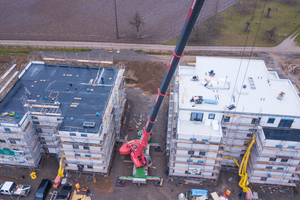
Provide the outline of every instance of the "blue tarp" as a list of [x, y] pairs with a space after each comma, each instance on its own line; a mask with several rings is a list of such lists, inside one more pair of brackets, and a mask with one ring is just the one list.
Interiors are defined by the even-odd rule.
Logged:
[[191, 194], [192, 198], [194, 196], [208, 196], [208, 191], [207, 190], [195, 189], [191, 189]]

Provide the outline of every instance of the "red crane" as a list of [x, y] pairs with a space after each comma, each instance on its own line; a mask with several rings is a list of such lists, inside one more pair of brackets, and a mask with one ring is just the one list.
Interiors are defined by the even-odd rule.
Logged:
[[167, 93], [167, 90], [177, 67], [181, 57], [183, 56], [183, 52], [191, 33], [205, 0], [194, 0], [191, 7], [186, 20], [180, 36], [177, 44], [170, 61], [168, 67], [161, 85], [158, 90], [158, 94], [151, 112], [146, 125], [143, 129], [143, 133], [140, 139], [136, 139], [128, 142], [123, 145], [119, 150], [121, 154], [125, 155], [130, 154], [132, 160], [134, 164], [137, 168], [147, 165], [151, 165], [152, 163], [149, 155], [144, 154], [144, 148], [147, 146], [149, 137], [152, 131], [152, 127], [156, 120], [157, 115], [164, 98]]

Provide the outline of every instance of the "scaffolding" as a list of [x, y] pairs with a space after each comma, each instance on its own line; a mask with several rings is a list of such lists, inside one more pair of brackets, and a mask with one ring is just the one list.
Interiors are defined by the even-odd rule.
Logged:
[[[213, 180], [216, 185], [218, 179], [221, 167], [221, 160], [222, 162], [221, 152], [211, 149], [211, 147], [219, 147], [221, 143], [212, 142], [210, 138], [206, 141], [189, 140], [180, 138], [178, 136], [177, 129], [177, 125], [179, 105], [179, 82], [180, 78], [177, 70], [174, 78], [173, 79], [173, 90], [170, 94], [169, 100], [168, 121], [167, 128], [166, 153], [169, 157], [169, 179], [173, 180], [174, 178], [178, 179], [182, 179], [187, 182], [194, 183], [198, 184], [204, 181]], [[188, 154], [179, 154], [178, 151], [188, 151]], [[189, 145], [189, 147], [179, 147], [182, 145]], [[199, 152], [199, 156], [194, 154], [195, 151]], [[193, 134], [192, 138], [197, 138]], [[197, 145], [201, 145], [201, 147], [197, 147]], [[197, 163], [192, 161], [197, 160]]]
[[14, 85], [18, 79], [19, 72], [17, 68], [16, 61], [14, 60], [12, 61], [11, 61], [1, 73], [0, 76], [0, 103], [6, 95]]
[[[67, 158], [63, 161], [68, 165], [65, 169], [70, 172], [73, 171], [83, 173], [88, 173], [93, 175], [100, 174], [107, 175], [111, 164], [111, 160], [116, 139], [120, 138], [121, 121], [124, 111], [126, 101], [126, 97], [125, 90], [126, 92], [125, 75], [125, 65], [120, 62], [117, 76], [113, 87], [111, 91], [103, 109], [100, 115], [102, 122], [98, 131], [91, 137], [73, 137], [69, 135], [64, 135], [63, 137], [70, 139], [70, 142], [63, 141], [62, 145], [84, 146], [84, 150], [78, 148], [74, 149], [67, 149], [63, 147], [60, 149], [60, 153], [64, 152], [67, 154], [67, 152], [73, 152], [75, 156], [67, 155], [63, 155], [62, 157]], [[93, 81], [92, 85], [98, 85], [104, 72], [105, 68], [98, 72], [95, 79]], [[80, 153], [89, 154], [89, 157], [82, 157]], [[97, 142], [90, 143], [90, 140], [97, 141]], [[79, 170], [80, 164], [84, 167]], [[95, 151], [94, 148], [99, 148], [100, 150]], [[78, 142], [78, 140], [86, 139], [83, 141]], [[57, 136], [62, 138], [62, 134]], [[110, 67], [115, 69], [115, 66]]]
[[[249, 171], [250, 183], [264, 184], [269, 185], [289, 186], [296, 187], [298, 184], [300, 179], [299, 178], [300, 173], [299, 168], [300, 157], [299, 153], [300, 147], [299, 141], [296, 146], [292, 149], [283, 147], [287, 141], [280, 141], [279, 147], [274, 147], [266, 146], [266, 142], [261, 140], [260, 134], [264, 134], [261, 127], [254, 132], [255, 139], [256, 137], [256, 142], [250, 156]], [[260, 158], [266, 158], [270, 161], [260, 161]], [[281, 160], [281, 162], [276, 162], [277, 158]], [[266, 168], [259, 167], [266, 165]], [[261, 180], [254, 180], [256, 177]]]

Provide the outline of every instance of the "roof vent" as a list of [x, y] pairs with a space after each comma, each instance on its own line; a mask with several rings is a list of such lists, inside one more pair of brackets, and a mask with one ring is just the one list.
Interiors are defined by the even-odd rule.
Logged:
[[83, 125], [84, 128], [94, 128], [95, 126], [95, 122], [84, 122]]
[[256, 89], [254, 82], [252, 77], [248, 77], [248, 79], [251, 89]]
[[282, 92], [278, 95], [277, 99], [279, 100], [282, 100], [285, 94], [284, 92]]
[[233, 104], [232, 103], [229, 107], [228, 105], [228, 109], [231, 110], [237, 107]]

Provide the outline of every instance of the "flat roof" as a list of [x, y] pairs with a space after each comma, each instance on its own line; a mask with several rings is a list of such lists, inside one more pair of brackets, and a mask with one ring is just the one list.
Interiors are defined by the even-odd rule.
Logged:
[[[253, 113], [258, 113], [270, 115], [300, 116], [300, 102], [298, 94], [290, 80], [286, 79], [279, 79], [277, 73], [268, 71], [263, 60], [258, 60], [231, 58], [203, 57], [196, 57], [196, 67], [186, 66], [180, 66], [179, 69], [180, 82], [179, 87], [179, 109], [210, 111]], [[203, 99], [210, 101], [217, 101], [219, 104], [214, 104], [206, 103], [198, 104], [194, 107], [189, 103], [193, 96], [203, 96]], [[285, 93], [284, 97], [280, 100], [276, 99], [281, 92]], [[192, 81], [193, 76], [198, 76], [200, 81]], [[233, 104], [237, 108], [230, 110], [227, 107]], [[209, 76], [212, 69], [215, 76]]]
[[273, 140], [292, 141], [296, 141], [296, 142], [300, 141], [300, 129], [287, 129], [281, 128], [283, 129], [277, 128], [275, 128], [263, 127], [263, 129], [266, 139]]
[[[90, 67], [70, 66], [35, 64], [31, 64], [31, 65], [24, 74], [17, 82], [0, 104], [0, 111], [1, 113], [13, 111], [20, 117], [19, 119], [9, 116], [1, 117], [0, 122], [18, 124], [25, 114], [21, 99], [25, 94], [25, 86], [31, 94], [30, 100], [41, 100], [45, 103], [50, 103], [53, 97], [60, 102], [61, 115], [64, 119], [59, 129], [62, 131], [75, 131], [96, 133], [99, 129], [102, 121], [102, 115], [110, 96], [110, 93], [115, 83], [119, 68], [102, 68]], [[95, 128], [83, 128], [83, 122], [95, 122]], [[88, 84], [90, 83], [94, 83], [100, 75], [104, 78], [104, 84]], [[101, 114], [97, 118], [96, 114], [97, 112]], [[70, 83], [74, 83], [71, 87]], [[88, 93], [87, 89], [91, 89]]]

